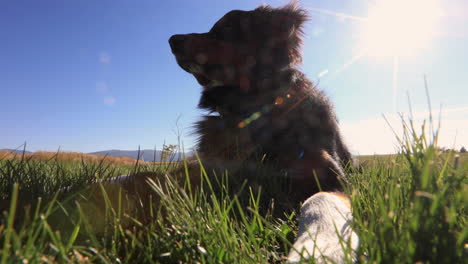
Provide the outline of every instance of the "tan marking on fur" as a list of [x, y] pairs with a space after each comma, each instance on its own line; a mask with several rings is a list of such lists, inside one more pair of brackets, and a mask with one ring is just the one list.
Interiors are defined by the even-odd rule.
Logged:
[[340, 198], [341, 201], [350, 209], [351, 209], [351, 204], [350, 200], [348, 196], [342, 193], [335, 192], [331, 192], [330, 194], [335, 196], [339, 198]]

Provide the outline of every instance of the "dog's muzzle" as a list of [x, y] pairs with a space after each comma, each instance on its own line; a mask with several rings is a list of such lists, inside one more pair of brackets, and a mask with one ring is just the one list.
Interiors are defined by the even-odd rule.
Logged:
[[184, 44], [188, 36], [180, 34], [177, 34], [170, 37], [169, 42], [171, 49], [174, 54], [179, 54], [184, 52]]

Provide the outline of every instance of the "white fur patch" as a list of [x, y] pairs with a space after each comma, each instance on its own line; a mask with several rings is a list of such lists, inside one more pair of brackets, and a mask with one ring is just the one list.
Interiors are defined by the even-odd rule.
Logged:
[[358, 246], [359, 239], [355, 232], [351, 229], [352, 217], [351, 210], [340, 197], [331, 193], [317, 193], [305, 201], [301, 209], [301, 213], [299, 221], [299, 229], [297, 238], [288, 256], [288, 263], [297, 263], [310, 258], [314, 258], [317, 263], [343, 263], [348, 259], [354, 260], [354, 253]]

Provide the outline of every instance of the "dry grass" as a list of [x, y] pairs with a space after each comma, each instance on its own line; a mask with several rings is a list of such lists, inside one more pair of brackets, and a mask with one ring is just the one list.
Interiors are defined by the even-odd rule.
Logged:
[[[127, 157], [117, 157], [107, 156], [99, 154], [89, 154], [78, 152], [52, 152], [38, 151], [33, 153], [25, 153], [24, 158], [28, 159], [39, 160], [47, 160], [56, 159], [60, 161], [69, 162], [79, 162], [83, 161], [87, 163], [101, 163], [117, 165], [126, 165], [133, 166], [136, 164], [137, 160]], [[4, 151], [0, 151], [0, 159], [3, 160], [22, 159], [24, 154], [17, 154], [13, 152]], [[143, 164], [155, 164], [150, 162], [138, 161], [138, 163]]]
[[[127, 157], [115, 157], [98, 154], [89, 154], [78, 152], [52, 152], [38, 151], [33, 153], [25, 153], [24, 158], [36, 160], [45, 160], [56, 159], [60, 161], [71, 162], [79, 162], [83, 161], [87, 163], [98, 163], [103, 162], [107, 164], [120, 165], [125, 165], [134, 166], [137, 162], [135, 159]], [[358, 161], [364, 166], [371, 165], [375, 165], [380, 162], [386, 162], [395, 163], [397, 155], [362, 155], [357, 157]], [[6, 160], [19, 159], [23, 157], [23, 155], [7, 151], [0, 151], [0, 160]], [[468, 163], [468, 153], [457, 153], [459, 156], [459, 166]], [[144, 164], [148, 165], [153, 164], [164, 164], [164, 162], [151, 162], [139, 161], [138, 163], [143, 165]]]
[[[362, 155], [357, 157], [358, 162], [363, 166], [371, 167], [372, 166], [377, 166], [380, 164], [384, 164], [386, 163], [391, 164], [395, 164], [399, 161], [397, 161], [398, 155], [396, 154], [387, 154], [385, 155]], [[458, 153], [452, 153], [452, 155], [458, 156], [458, 167], [464, 166], [468, 166], [468, 153], [462, 153], [456, 152]], [[445, 153], [441, 156], [446, 157], [451, 154], [449, 153]]]

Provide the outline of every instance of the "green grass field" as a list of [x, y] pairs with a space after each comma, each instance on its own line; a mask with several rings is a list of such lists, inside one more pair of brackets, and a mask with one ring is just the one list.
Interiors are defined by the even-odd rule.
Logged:
[[[222, 177], [217, 181], [213, 179], [198, 190], [184, 188], [171, 179], [163, 176], [168, 168], [142, 165], [137, 167], [121, 166], [99, 162], [65, 162], [58, 160], [11, 159], [0, 161], [0, 208], [3, 212], [0, 221], [0, 264], [7, 263], [284, 263], [297, 231], [297, 210], [288, 211], [281, 215], [273, 214], [271, 195], [283, 187], [272, 178], [260, 180], [257, 184], [268, 181], [268, 191], [258, 192], [258, 187], [234, 183]], [[366, 161], [362, 170], [349, 174], [353, 189], [347, 191], [353, 201], [354, 227], [360, 238], [360, 244], [357, 254], [359, 263], [466, 263], [468, 236], [466, 204], [468, 200], [468, 158], [466, 154], [461, 157], [458, 168], [454, 168], [454, 153], [441, 153], [425, 138], [409, 132], [401, 141], [401, 155], [360, 157], [361, 161]], [[91, 202], [76, 194], [96, 179], [131, 173], [136, 170], [157, 171], [162, 177], [151, 186], [154, 197], [146, 208], [144, 222], [139, 213], [129, 209], [126, 195], [121, 193], [116, 198], [110, 198], [109, 190], [101, 192], [104, 205], [115, 204], [106, 210], [93, 209]], [[276, 195], [275, 202], [280, 203], [281, 195]]]

